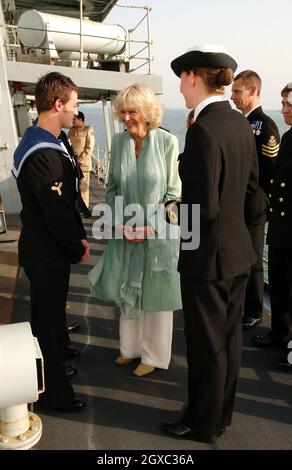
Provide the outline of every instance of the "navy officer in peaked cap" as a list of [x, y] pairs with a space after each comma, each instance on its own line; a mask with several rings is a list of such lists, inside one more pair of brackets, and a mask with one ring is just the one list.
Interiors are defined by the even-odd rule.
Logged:
[[263, 310], [264, 286], [263, 263], [263, 255], [265, 231], [265, 223], [267, 219], [267, 213], [268, 197], [270, 180], [274, 170], [276, 159], [279, 149], [280, 138], [278, 129], [276, 124], [269, 116], [264, 113], [260, 103], [261, 80], [258, 74], [251, 70], [245, 70], [237, 75], [232, 86], [232, 93], [231, 98], [238, 109], [241, 110], [250, 123], [255, 138], [259, 165], [259, 186], [256, 192], [251, 197], [247, 198], [246, 204], [250, 206], [247, 210], [247, 223], [254, 247], [258, 255], [257, 261], [251, 268], [246, 290], [244, 313], [242, 324], [244, 329], [252, 328], [262, 322]]
[[[288, 360], [288, 354], [287, 345], [292, 338], [292, 127], [282, 136], [275, 172], [270, 180], [269, 197], [270, 202], [269, 213], [269, 223], [267, 241], [269, 248], [269, 280], [271, 307], [271, 329], [267, 336], [255, 336], [252, 341], [259, 347], [280, 347], [282, 351], [282, 356], [276, 365], [282, 369], [292, 371], [292, 365]], [[285, 86], [281, 92], [282, 100], [282, 113], [286, 124], [292, 126], [292, 82]]]
[[62, 128], [70, 128], [77, 111], [77, 87], [70, 78], [56, 72], [51, 72], [39, 79], [35, 89], [36, 105], [39, 116], [37, 124], [27, 129], [14, 155], [13, 173], [16, 179], [22, 202], [21, 220], [22, 226], [19, 242], [19, 264], [23, 266], [31, 284], [31, 323], [33, 333], [38, 339], [44, 359], [45, 391], [39, 398], [40, 405], [47, 410], [57, 410], [63, 412], [71, 412], [83, 410], [86, 404], [81, 400], [76, 399], [73, 389], [65, 372], [65, 353], [68, 342], [65, 308], [69, 284], [70, 263], [86, 262], [89, 257], [89, 247], [82, 222], [74, 204], [78, 189], [78, 180], [75, 162], [58, 138]]
[[247, 119], [231, 108], [230, 104], [224, 97], [224, 87], [232, 83], [237, 64], [227, 51], [220, 46], [205, 46], [195, 47], [173, 60], [171, 66], [174, 72], [180, 79], [180, 89], [188, 109], [194, 109], [194, 123], [187, 129], [184, 152], [180, 155], [179, 172], [182, 182], [182, 198], [177, 207], [181, 228], [186, 224], [192, 225], [192, 220], [183, 221], [182, 203], [189, 208], [194, 204], [200, 204], [200, 246], [196, 249], [184, 249], [182, 241], [178, 269], [181, 275], [181, 286], [187, 348], [188, 376], [188, 403], [183, 414], [177, 422], [167, 422], [162, 425], [162, 430], [172, 437], [188, 439], [211, 443], [231, 424], [237, 379], [240, 367], [242, 335], [241, 321], [244, 294], [249, 268], [257, 259], [244, 218], [244, 205], [247, 192], [254, 193], [258, 184], [258, 162], [254, 137]]

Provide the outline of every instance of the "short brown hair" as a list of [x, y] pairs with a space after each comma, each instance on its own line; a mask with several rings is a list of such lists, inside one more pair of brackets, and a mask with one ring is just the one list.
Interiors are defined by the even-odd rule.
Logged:
[[242, 79], [243, 83], [246, 88], [248, 88], [254, 85], [256, 85], [258, 90], [257, 95], [259, 96], [260, 94], [262, 83], [260, 76], [254, 71], [250, 70], [245, 70], [238, 74], [234, 79], [234, 81], [241, 79]]
[[76, 91], [78, 93], [79, 90], [76, 84], [68, 77], [60, 73], [56, 72], [50, 72], [40, 78], [36, 85], [35, 92], [35, 101], [38, 114], [42, 112], [50, 110], [53, 106], [56, 100], [59, 99], [64, 103], [68, 102], [70, 98], [72, 91]]

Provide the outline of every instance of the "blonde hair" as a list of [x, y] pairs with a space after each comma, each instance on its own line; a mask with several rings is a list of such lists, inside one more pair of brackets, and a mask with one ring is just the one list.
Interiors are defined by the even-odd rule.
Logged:
[[152, 89], [148, 86], [144, 84], [135, 84], [125, 88], [119, 92], [113, 103], [114, 107], [114, 116], [120, 121], [122, 121], [121, 114], [121, 110], [135, 111], [140, 113], [145, 121], [148, 125], [149, 130], [154, 129], [159, 127], [161, 123], [163, 114], [161, 106], [156, 97]]

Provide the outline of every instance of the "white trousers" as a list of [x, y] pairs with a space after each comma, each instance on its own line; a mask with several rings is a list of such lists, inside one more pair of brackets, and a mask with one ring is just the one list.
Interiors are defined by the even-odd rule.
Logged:
[[120, 352], [123, 357], [129, 359], [140, 357], [142, 363], [155, 367], [164, 369], [168, 368], [171, 357], [172, 334], [173, 328], [173, 311], [160, 311], [158, 312], [141, 312], [139, 319], [129, 319], [122, 315], [120, 317]]

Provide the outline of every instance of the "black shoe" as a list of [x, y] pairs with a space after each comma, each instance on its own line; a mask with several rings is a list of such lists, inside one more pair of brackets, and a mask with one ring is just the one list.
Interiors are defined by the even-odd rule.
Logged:
[[253, 344], [258, 347], [263, 348], [273, 348], [278, 347], [280, 346], [280, 342], [279, 342], [272, 340], [270, 336], [268, 335], [264, 336], [254, 336], [252, 339]]
[[254, 327], [262, 323], [263, 319], [261, 318], [257, 318], [246, 316], [246, 317], [244, 316], [242, 320], [242, 325], [243, 329], [249, 329]]
[[64, 406], [54, 409], [57, 411], [67, 413], [77, 412], [85, 410], [86, 404], [83, 400], [79, 400], [75, 399], [73, 402], [67, 405], [62, 405]]
[[179, 439], [185, 439], [194, 440], [199, 442], [210, 443], [215, 443], [217, 436], [204, 436], [197, 433], [193, 433], [191, 429], [182, 422], [164, 422], [161, 427], [162, 431], [166, 433], [172, 437]]
[[192, 439], [193, 435], [192, 430], [183, 423], [181, 422], [164, 422], [161, 427], [162, 431], [167, 433], [174, 437], [182, 439]]
[[225, 426], [222, 426], [218, 432], [217, 435], [219, 437], [223, 435], [224, 433], [225, 435], [225, 430], [226, 430]]
[[65, 352], [65, 359], [73, 359], [77, 358], [81, 354], [80, 350], [76, 349], [77, 348], [68, 347]]
[[68, 334], [70, 334], [76, 331], [80, 328], [80, 324], [77, 322], [69, 322], [67, 326], [67, 330]]
[[66, 366], [65, 369], [65, 373], [66, 377], [70, 380], [74, 378], [78, 374], [78, 370], [77, 369], [72, 367], [73, 366]]
[[292, 364], [289, 363], [287, 359], [285, 360], [280, 360], [275, 363], [275, 366], [283, 371], [287, 371], [292, 372]]

